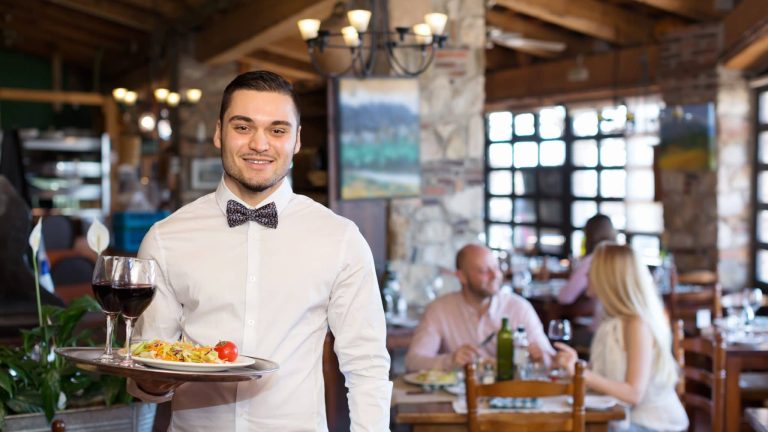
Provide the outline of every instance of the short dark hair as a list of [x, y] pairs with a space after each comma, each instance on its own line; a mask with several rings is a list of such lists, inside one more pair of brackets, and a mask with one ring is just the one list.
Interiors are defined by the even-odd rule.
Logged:
[[591, 254], [600, 242], [616, 242], [616, 237], [617, 235], [610, 218], [606, 215], [597, 213], [587, 221], [584, 228], [585, 238], [585, 244], [586, 254]]
[[224, 114], [231, 104], [231, 100], [233, 93], [239, 90], [249, 90], [265, 92], [271, 92], [290, 96], [293, 102], [297, 123], [297, 128], [300, 123], [300, 113], [298, 105], [298, 98], [294, 91], [292, 84], [280, 75], [266, 70], [260, 70], [246, 72], [239, 75], [228, 84], [224, 91], [221, 102], [220, 109], [220, 121], [224, 123]]

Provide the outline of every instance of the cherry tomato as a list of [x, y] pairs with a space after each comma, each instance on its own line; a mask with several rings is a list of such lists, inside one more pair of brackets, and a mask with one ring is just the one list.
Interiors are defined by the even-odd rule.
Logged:
[[234, 362], [238, 357], [238, 348], [233, 342], [229, 341], [219, 341], [216, 345], [214, 349], [218, 354], [219, 359], [230, 362]]

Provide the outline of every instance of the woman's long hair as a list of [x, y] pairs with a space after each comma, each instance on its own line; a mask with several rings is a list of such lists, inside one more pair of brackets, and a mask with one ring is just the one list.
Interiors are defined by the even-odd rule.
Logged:
[[678, 375], [677, 367], [671, 352], [671, 332], [665, 315], [660, 297], [654, 287], [650, 273], [646, 267], [640, 263], [632, 249], [627, 246], [608, 243], [604, 243], [595, 248], [589, 274], [589, 287], [602, 303], [605, 312], [608, 317], [625, 318], [638, 317], [643, 320], [650, 329], [657, 348], [654, 352], [653, 362], [654, 370], [654, 382], [668, 384], [676, 382]]

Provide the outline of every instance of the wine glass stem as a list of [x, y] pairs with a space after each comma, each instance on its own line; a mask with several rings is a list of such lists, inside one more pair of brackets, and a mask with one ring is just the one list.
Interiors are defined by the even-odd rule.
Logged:
[[113, 331], [115, 322], [118, 314], [108, 313], [106, 315], [106, 338], [104, 356], [107, 358], [113, 358], [112, 345]]
[[126, 335], [125, 344], [126, 354], [124, 362], [127, 365], [132, 365], [131, 341], [133, 330], [133, 324], [134, 318], [130, 318], [125, 316], [124, 317], [126, 328]]

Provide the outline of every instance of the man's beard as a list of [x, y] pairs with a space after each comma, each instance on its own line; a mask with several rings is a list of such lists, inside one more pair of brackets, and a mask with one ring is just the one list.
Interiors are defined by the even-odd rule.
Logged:
[[263, 182], [257, 183], [248, 181], [242, 171], [238, 172], [237, 166], [234, 161], [229, 162], [224, 156], [227, 147], [222, 136], [222, 163], [225, 173], [248, 191], [256, 193], [264, 192], [285, 178], [289, 174], [291, 163], [288, 164], [284, 171], [280, 172], [276, 172], [274, 176]]

